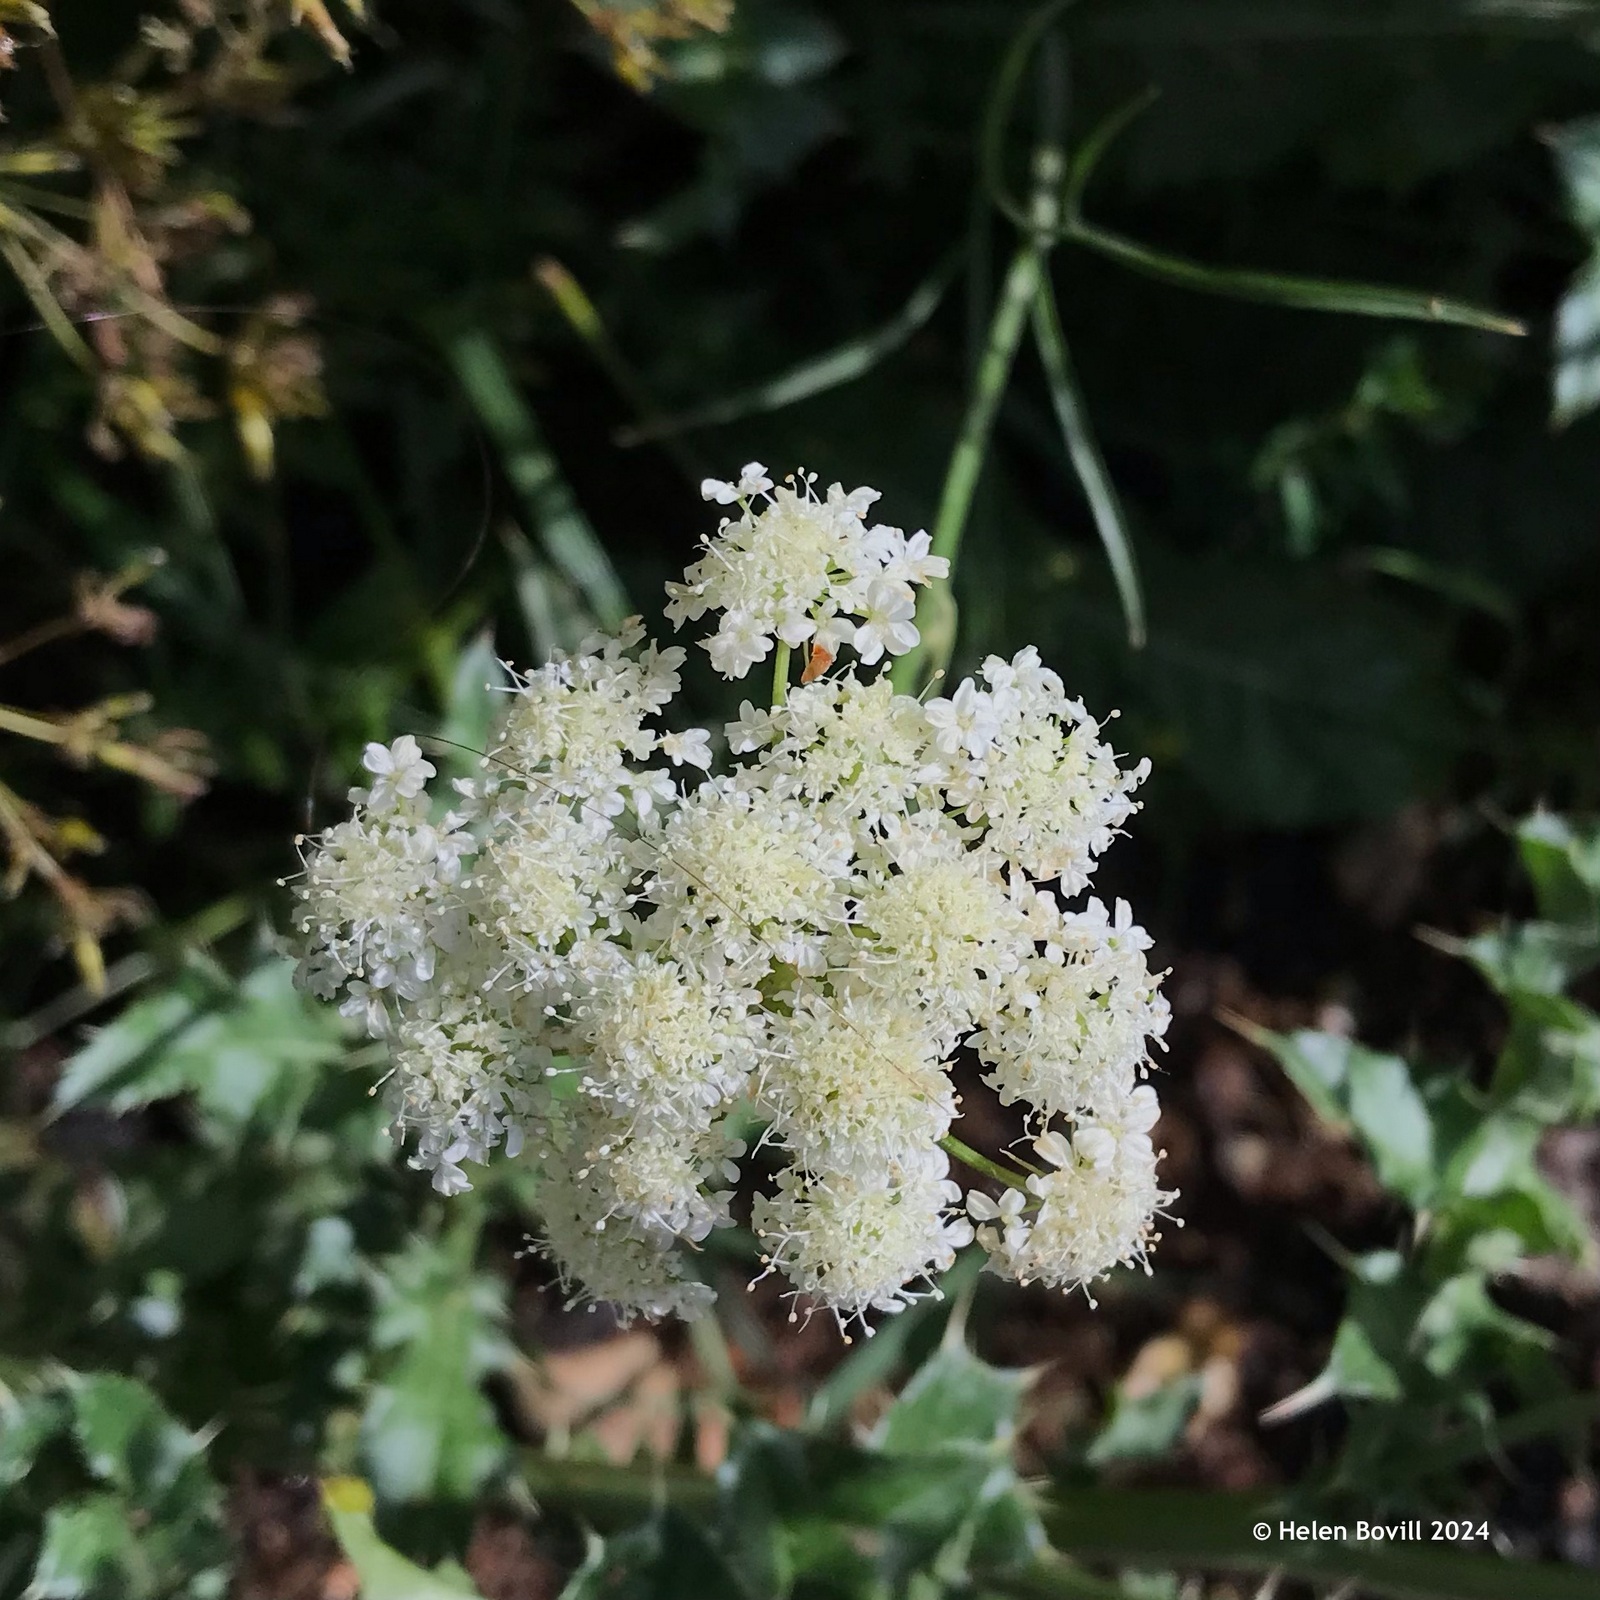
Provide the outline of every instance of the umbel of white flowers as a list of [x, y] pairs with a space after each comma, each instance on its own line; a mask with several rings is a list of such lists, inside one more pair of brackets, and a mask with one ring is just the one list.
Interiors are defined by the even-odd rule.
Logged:
[[[974, 1236], [998, 1273], [1066, 1288], [1088, 1285], [1119, 1263], [1144, 1263], [1172, 1194], [1159, 1187], [1147, 1047], [1169, 1020], [1128, 906], [1078, 900], [1149, 767], [1120, 769], [1097, 724], [1029, 647], [924, 705], [867, 668], [915, 648], [914, 588], [947, 575], [926, 536], [868, 522], [874, 490], [817, 492], [806, 473], [778, 488], [754, 462], [734, 484], [707, 480], [704, 496], [733, 508], [665, 608], [674, 624], [716, 616], [703, 645], [719, 673], [737, 679], [777, 651], [774, 700], [726, 725], [727, 770], [713, 775], [712, 735], [652, 728], [677, 693], [684, 650], [645, 644], [638, 619], [513, 682], [479, 778], [455, 781], [447, 810], [425, 788], [435, 771], [410, 735], [365, 751], [370, 786], [350, 791], [355, 813], [306, 844], [297, 918], [305, 947], [298, 980], [389, 1043], [392, 1126], [447, 1195], [495, 1148], [539, 1162], [543, 1245], [575, 1294], [649, 1316], [700, 1314], [715, 1297], [676, 1247], [726, 1226], [747, 1150], [739, 1130], [766, 1129], [752, 1218], [766, 1265], [845, 1324], [908, 1305]], [[1028, 1158], [983, 1158], [961, 1142], [951, 1058], [972, 1051], [1003, 1102], [1022, 1106]], [[952, 1181], [949, 1150], [1002, 1184], [1000, 1199]], [[803, 681], [789, 684], [789, 650], [804, 648]]]

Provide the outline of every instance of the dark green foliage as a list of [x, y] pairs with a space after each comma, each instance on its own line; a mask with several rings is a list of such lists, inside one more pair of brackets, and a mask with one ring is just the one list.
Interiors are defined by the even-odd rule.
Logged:
[[1517, 839], [1545, 921], [1510, 923], [1465, 942], [1438, 939], [1475, 963], [1500, 994], [1510, 1014], [1506, 1040], [1487, 1090], [1474, 1089], [1460, 1070], [1413, 1067], [1399, 1056], [1375, 1054], [1346, 1038], [1314, 1031], [1279, 1037], [1251, 1028], [1321, 1115], [1354, 1131], [1383, 1185], [1403, 1200], [1416, 1218], [1405, 1248], [1371, 1252], [1349, 1262], [1349, 1301], [1323, 1373], [1276, 1410], [1286, 1416], [1337, 1396], [1353, 1402], [1350, 1437], [1332, 1483], [1365, 1505], [1377, 1494], [1403, 1502], [1455, 1467], [1460, 1448], [1496, 1449], [1501, 1416], [1556, 1401], [1569, 1392], [1548, 1333], [1495, 1301], [1493, 1283], [1528, 1254], [1588, 1255], [1596, 1248], [1581, 1220], [1539, 1171], [1535, 1150], [1545, 1129], [1591, 1116], [1597, 1106], [1593, 1046], [1600, 1017], [1562, 992], [1597, 961], [1597, 874], [1592, 833], [1550, 813], [1536, 813], [1520, 826]]
[[0, 1558], [14, 1571], [17, 1555], [29, 1542], [26, 1524], [38, 1518], [29, 1594], [41, 1600], [175, 1600], [220, 1600], [227, 1585], [227, 1544], [222, 1532], [221, 1495], [204, 1459], [205, 1439], [180, 1426], [145, 1385], [117, 1374], [54, 1372], [3, 1396], [0, 1420], [0, 1486], [7, 1507], [0, 1515]]
[[[1465, 1467], [1534, 1437], [1581, 1448], [1590, 1417], [1550, 1333], [1507, 1306], [1507, 1271], [1527, 1255], [1589, 1247], [1536, 1158], [1545, 1130], [1600, 1113], [1600, 832], [1564, 819], [1600, 805], [1600, 421], [1600, 63], [1589, 6], [1104, 0], [1042, 18], [999, 116], [994, 73], [1035, 9], [993, 0], [739, 0], [731, 29], [667, 47], [676, 74], [642, 97], [616, 83], [575, 9], [551, 0], [386, 0], [347, 77], [304, 40], [295, 113], [268, 125], [221, 118], [181, 144], [187, 174], [250, 205], [256, 233], [167, 263], [173, 300], [225, 332], [269, 285], [310, 294], [331, 412], [279, 428], [275, 479], [256, 481], [225, 418], [180, 425], [181, 460], [104, 459], [83, 442], [92, 396], [13, 281], [0, 274], [0, 551], [9, 602], [0, 645], [69, 601], [73, 576], [160, 547], [170, 559], [142, 590], [162, 628], [146, 650], [78, 637], [6, 663], [0, 702], [51, 709], [148, 689], [162, 721], [203, 730], [219, 768], [212, 793], [184, 810], [8, 742], [0, 766], [56, 813], [117, 824], [104, 880], [137, 885], [153, 920], [107, 940], [117, 1002], [95, 1008], [26, 897], [0, 923], [14, 1081], [0, 1118], [0, 1595], [207, 1598], [227, 1584], [222, 1488], [237, 1471], [360, 1474], [378, 1499], [329, 1488], [329, 1519], [374, 1600], [471, 1595], [449, 1561], [471, 1505], [523, 1488], [593, 1536], [570, 1596], [1108, 1595], [1111, 1582], [1044, 1549], [1114, 1568], [1270, 1570], [1403, 1595], [1577, 1595], [1586, 1576], [1428, 1552], [1286, 1554], [1248, 1538], [1256, 1513], [1466, 1506]], [[1536, 905], [1448, 948], [1476, 965], [1506, 1017], [1492, 1071], [1308, 1031], [1263, 1040], [1319, 1115], [1351, 1132], [1393, 1202], [1388, 1237], [1345, 1261], [1345, 1307], [1322, 1373], [1287, 1409], [1342, 1408], [1350, 1425], [1295, 1497], [1249, 1500], [1112, 1486], [1171, 1451], [1197, 1402], [1195, 1379], [1111, 1401], [1061, 1489], [1021, 1485], [1008, 1455], [1027, 1381], [980, 1361], [927, 1301], [886, 1327], [818, 1386], [803, 1430], [741, 1420], [721, 1476], [519, 1456], [486, 1392], [516, 1356], [489, 1246], [535, 1216], [537, 1173], [509, 1167], [446, 1207], [397, 1161], [370, 1090], [382, 1055], [294, 993], [281, 949], [294, 836], [337, 815], [366, 739], [434, 731], [433, 760], [465, 773], [485, 741], [503, 655], [524, 666], [659, 596], [707, 524], [696, 484], [749, 458], [882, 487], [890, 519], [931, 527], [1017, 234], [984, 187], [1020, 192], [1041, 143], [1073, 162], [1061, 213], [1037, 240], [1050, 293], [1023, 309], [978, 450], [955, 593], [924, 629], [955, 672], [1033, 641], [1096, 715], [1120, 708], [1119, 745], [1156, 763], [1140, 830], [1163, 873], [1162, 947], [1194, 918], [1194, 863], [1253, 830], [1325, 861], [1349, 824], [1399, 813], [1529, 816], [1516, 835]], [[63, 50], [90, 72], [127, 49], [144, 0], [58, 8]], [[52, 115], [34, 56], [3, 87], [9, 137]], [[738, 699], [690, 652], [697, 719], [712, 724]], [[872, 1434], [850, 1438], [851, 1406], [915, 1370]], [[958, 1299], [978, 1275], [964, 1259], [944, 1287]]]

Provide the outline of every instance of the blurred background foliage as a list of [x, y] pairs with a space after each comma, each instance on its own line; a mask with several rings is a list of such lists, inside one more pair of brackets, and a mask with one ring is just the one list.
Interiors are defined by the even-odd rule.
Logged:
[[[1248, 1497], [1300, 1485], [1305, 1505], [1482, 1515], [1520, 1552], [1595, 1563], [1599, 1528], [1586, 1400], [1598, 1379], [1597, 1154], [1570, 1139], [1599, 1109], [1595, 836], [1556, 815], [1600, 810], [1600, 8], [1589, 0], [1087, 0], [1052, 15], [985, 172], [981, 130], [1029, 7], [994, 0], [0, 0], [0, 808], [14, 894], [0, 917], [0, 1594], [321, 1594], [343, 1572], [372, 1595], [674, 1593], [684, 1571], [723, 1593], [1177, 1593], [1174, 1572], [1263, 1569]], [[1025, 190], [1035, 143], [1098, 159], [1046, 245], [1059, 337], [1016, 338], [992, 400], [957, 576], [957, 615], [925, 619], [957, 670], [1032, 641], [1097, 711], [1120, 708], [1120, 743], [1157, 769], [1107, 889], [1129, 894], [1173, 967], [1172, 1108], [1162, 1123], [1192, 1224], [1152, 1283], [1108, 1289], [1101, 1321], [979, 1296], [969, 1331], [1008, 1370], [1053, 1361], [1074, 1399], [1053, 1411], [947, 1340], [942, 1309], [842, 1365], [759, 1309], [697, 1342], [568, 1320], [514, 1249], [537, 1214], [536, 1176], [500, 1168], [472, 1197], [442, 1208], [394, 1158], [366, 1089], [381, 1066], [299, 1003], [273, 931], [297, 834], [342, 805], [362, 742], [404, 731], [481, 744], [496, 659], [532, 660], [636, 609], [655, 618], [706, 519], [696, 486], [754, 457], [884, 489], [904, 526], [938, 526], [947, 464], [982, 392], [1019, 233], [987, 186]], [[1502, 1578], [1361, 1570], [1372, 1592], [1503, 1593]], [[577, 1365], [571, 1321], [617, 1361], [615, 1383]], [[585, 1478], [638, 1452], [678, 1461], [665, 1475]], [[529, 1543], [528, 1495], [578, 1515]], [[347, 1473], [329, 1523], [296, 1483]], [[733, 708], [702, 665], [692, 681], [704, 720]], [[1042, 1555], [1046, 1535], [1123, 1584]], [[1058, 1489], [1025, 1492], [1009, 1462], [1050, 1474]], [[1287, 274], [1388, 290], [1297, 289]]]

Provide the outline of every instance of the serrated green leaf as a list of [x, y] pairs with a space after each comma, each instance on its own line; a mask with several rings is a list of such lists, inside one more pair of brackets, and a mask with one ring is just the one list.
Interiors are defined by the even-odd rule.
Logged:
[[119, 1495], [108, 1492], [54, 1505], [46, 1514], [43, 1538], [28, 1591], [29, 1600], [76, 1600], [92, 1596], [118, 1596], [133, 1600], [155, 1600], [155, 1576], [144, 1559], [129, 1516], [129, 1507]]
[[1552, 922], [1577, 923], [1592, 927], [1600, 905], [1600, 824], [1578, 825], [1568, 818], [1541, 809], [1522, 820], [1515, 831], [1523, 864], [1533, 882], [1541, 917]]
[[74, 1377], [67, 1386], [75, 1436], [92, 1474], [130, 1496], [152, 1504], [166, 1495], [201, 1452], [200, 1441], [168, 1414], [157, 1397], [140, 1382], [114, 1373], [97, 1372]]
[[1417, 1208], [1426, 1204], [1435, 1182], [1433, 1131], [1427, 1108], [1416, 1088], [1407, 1064], [1400, 1057], [1381, 1055], [1353, 1046], [1348, 1059], [1347, 1100], [1349, 1116], [1373, 1160], [1380, 1182]]
[[1299, 1030], [1289, 1034], [1276, 1034], [1268, 1030], [1251, 1030], [1249, 1038], [1272, 1053], [1294, 1085], [1322, 1118], [1335, 1127], [1348, 1126], [1349, 1120], [1346, 1104], [1349, 1058], [1353, 1043], [1346, 1036], [1312, 1030]]
[[378, 1304], [370, 1340], [378, 1354], [361, 1429], [362, 1456], [380, 1500], [392, 1502], [470, 1498], [502, 1459], [508, 1446], [481, 1387], [482, 1380], [505, 1361], [509, 1350], [502, 1333], [506, 1291], [501, 1281], [477, 1273], [471, 1264], [476, 1225], [464, 1219], [440, 1242], [419, 1239], [385, 1263], [373, 1282]]
[[1595, 928], [1550, 922], [1526, 922], [1489, 930], [1450, 947], [1473, 963], [1492, 986], [1505, 996], [1520, 990], [1539, 995], [1560, 995], [1574, 980], [1600, 963], [1600, 935]]
[[[1484, 1273], [1470, 1272], [1453, 1276], [1438, 1287], [1417, 1318], [1415, 1340], [1424, 1365], [1435, 1377], [1446, 1381], [1457, 1374], [1480, 1339], [1490, 1336], [1537, 1349], [1546, 1349], [1554, 1342], [1550, 1333], [1500, 1309], [1489, 1297]], [[1501, 1360], [1497, 1344], [1495, 1361]]]
[[902, 1364], [911, 1338], [934, 1320], [949, 1315], [950, 1305], [976, 1283], [986, 1257], [975, 1247], [959, 1255], [953, 1268], [938, 1281], [941, 1297], [927, 1296], [880, 1326], [872, 1338], [861, 1341], [817, 1389], [807, 1413], [807, 1427], [820, 1432], [845, 1419], [855, 1398], [874, 1386], [888, 1381]]
[[67, 1065], [54, 1097], [57, 1111], [87, 1103], [122, 1112], [181, 1095], [192, 1095], [202, 1114], [202, 1131], [221, 1144], [234, 1145], [254, 1123], [280, 1132], [292, 1126], [319, 1082], [320, 1071], [340, 1058], [345, 1046], [337, 1012], [312, 1003], [294, 989], [291, 962], [275, 957], [259, 964], [235, 986], [210, 968], [185, 972], [170, 988], [135, 1002], [113, 1023], [98, 1032]]
[[21, 1481], [31, 1469], [38, 1452], [51, 1440], [67, 1430], [71, 1423], [70, 1404], [65, 1394], [54, 1388], [32, 1388], [20, 1394], [0, 1390], [0, 1487], [8, 1487]]
[[745, 1586], [701, 1528], [683, 1516], [668, 1511], [629, 1531], [594, 1543], [581, 1567], [562, 1592], [561, 1600], [708, 1600], [709, 1595], [732, 1600], [762, 1600], [758, 1594]]
[[1290, 1078], [1323, 1117], [1336, 1125], [1353, 1127], [1372, 1160], [1381, 1183], [1416, 1207], [1426, 1203], [1434, 1185], [1434, 1132], [1428, 1108], [1417, 1088], [1403, 1059], [1370, 1051], [1345, 1036], [1306, 1030], [1287, 1035], [1252, 1028], [1249, 1037], [1272, 1052]]
[[1022, 1396], [1031, 1380], [1027, 1372], [1002, 1370], [986, 1364], [960, 1343], [944, 1343], [909, 1382], [874, 1433], [874, 1447], [889, 1455], [922, 1455], [952, 1445], [1004, 1446], [1012, 1437]]
[[1200, 1380], [1198, 1374], [1184, 1374], [1145, 1394], [1131, 1398], [1119, 1389], [1114, 1400], [1110, 1418], [1088, 1448], [1085, 1459], [1094, 1467], [1118, 1460], [1149, 1460], [1165, 1456], [1177, 1442], [1200, 1399]]
[[1347, 1315], [1338, 1328], [1325, 1371], [1336, 1393], [1350, 1398], [1386, 1400], [1399, 1400], [1404, 1391], [1402, 1382], [1394, 1367], [1380, 1355], [1366, 1326]]

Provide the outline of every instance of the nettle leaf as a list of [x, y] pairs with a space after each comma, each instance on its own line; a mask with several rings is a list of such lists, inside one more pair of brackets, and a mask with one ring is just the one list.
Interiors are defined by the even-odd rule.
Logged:
[[1014, 1434], [1021, 1399], [1032, 1378], [1027, 1372], [1002, 1370], [986, 1364], [959, 1342], [942, 1345], [909, 1382], [882, 1421], [872, 1442], [884, 1454], [923, 1455], [953, 1444], [1007, 1448]]
[[121, 1594], [135, 1600], [154, 1594], [154, 1574], [149, 1571], [128, 1515], [130, 1509], [119, 1495], [109, 1492], [55, 1505], [46, 1514], [43, 1536], [28, 1593], [39, 1600], [77, 1600], [81, 1597]]
[[179, 1095], [192, 1095], [202, 1113], [202, 1130], [219, 1144], [232, 1147], [252, 1124], [285, 1131], [296, 1123], [323, 1070], [339, 1059], [344, 1049], [343, 1030], [333, 1009], [310, 1004], [293, 988], [291, 963], [282, 957], [263, 961], [236, 985], [210, 964], [190, 966], [168, 989], [135, 1002], [70, 1060], [56, 1089], [56, 1110], [92, 1103], [114, 1111], [126, 1111]]
[[1394, 1366], [1379, 1353], [1369, 1330], [1362, 1322], [1347, 1315], [1338, 1327], [1325, 1371], [1326, 1380], [1333, 1392], [1345, 1397], [1360, 1399], [1399, 1400], [1404, 1392], [1403, 1383]]
[[17, 1394], [0, 1387], [0, 1489], [21, 1482], [31, 1470], [38, 1454], [49, 1441], [66, 1431], [72, 1422], [68, 1397], [56, 1388], [36, 1388]]
[[1498, 1308], [1488, 1294], [1486, 1273], [1468, 1272], [1454, 1276], [1440, 1285], [1423, 1309], [1416, 1324], [1415, 1341], [1425, 1367], [1437, 1378], [1450, 1379], [1463, 1369], [1480, 1344], [1491, 1341], [1496, 1366], [1502, 1359], [1505, 1341], [1536, 1351], [1548, 1349], [1554, 1342], [1550, 1333]]
[[67, 1391], [73, 1414], [74, 1435], [93, 1475], [145, 1503], [156, 1504], [168, 1496], [202, 1452], [201, 1441], [170, 1416], [153, 1393], [138, 1381], [113, 1373], [95, 1373], [73, 1378]]
[[1541, 810], [1520, 821], [1516, 833], [1523, 864], [1533, 883], [1541, 916], [1549, 921], [1593, 924], [1600, 911], [1600, 824], [1580, 826], [1554, 813]]
[[[1583, 265], [1569, 284], [1557, 310], [1555, 332], [1554, 413], [1557, 422], [1569, 422], [1593, 408], [1600, 399], [1600, 260], [1598, 256]], [[1573, 222], [1592, 242], [1600, 238], [1600, 118], [1586, 118], [1555, 130], [1548, 136]]]
[[1097, 1467], [1117, 1460], [1148, 1460], [1166, 1456], [1177, 1442], [1199, 1402], [1201, 1383], [1198, 1374], [1184, 1374], [1146, 1394], [1131, 1398], [1119, 1388], [1109, 1420], [1089, 1447], [1085, 1460]]
[[480, 1383], [507, 1360], [510, 1351], [501, 1330], [506, 1316], [504, 1284], [473, 1269], [476, 1220], [465, 1219], [440, 1241], [416, 1239], [400, 1255], [390, 1258], [374, 1277], [376, 1311], [371, 1338], [377, 1356], [361, 1430], [362, 1455], [380, 1500], [467, 1499], [493, 1473], [508, 1447]]
[[1251, 1038], [1270, 1050], [1319, 1113], [1337, 1125], [1352, 1127], [1359, 1136], [1383, 1185], [1418, 1208], [1426, 1204], [1435, 1186], [1435, 1136], [1429, 1109], [1404, 1059], [1371, 1051], [1344, 1036], [1305, 1030], [1286, 1036], [1252, 1029]]
[[1462, 942], [1447, 941], [1447, 947], [1471, 961], [1498, 992], [1507, 996], [1522, 992], [1539, 995], [1559, 995], [1577, 978], [1600, 962], [1600, 936], [1595, 928], [1552, 922], [1529, 922], [1488, 930]]

